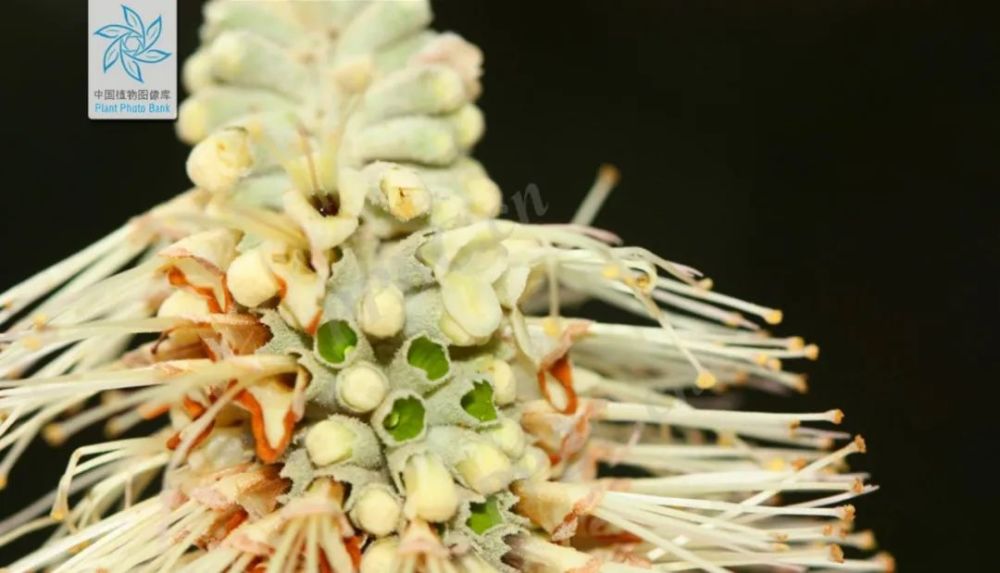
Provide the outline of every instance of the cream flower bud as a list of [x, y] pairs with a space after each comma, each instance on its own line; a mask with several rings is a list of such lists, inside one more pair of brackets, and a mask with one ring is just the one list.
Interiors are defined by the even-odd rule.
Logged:
[[354, 431], [342, 422], [335, 420], [324, 420], [311, 428], [306, 435], [305, 446], [311, 461], [317, 466], [324, 466], [345, 460], [352, 455], [355, 438]]
[[491, 428], [483, 433], [508, 456], [513, 459], [517, 459], [521, 457], [525, 451], [526, 441], [523, 429], [517, 421], [510, 418], [503, 418], [498, 426]]
[[457, 489], [450, 473], [441, 460], [433, 454], [417, 454], [408, 459], [403, 472], [403, 478], [406, 494], [405, 514], [409, 519], [418, 518], [431, 522], [445, 522], [454, 515], [458, 507]]
[[512, 368], [506, 361], [494, 358], [489, 366], [489, 370], [492, 374], [494, 393], [494, 400], [496, 404], [502, 406], [511, 404], [516, 400], [517, 394], [517, 381]]
[[389, 213], [399, 221], [407, 221], [426, 214], [431, 208], [431, 198], [430, 194], [417, 174], [412, 170], [400, 168], [390, 168], [383, 173], [379, 186], [385, 197]]
[[434, 166], [445, 166], [454, 162], [460, 153], [454, 130], [447, 120], [422, 116], [404, 116], [391, 119], [368, 126], [362, 129], [352, 138], [354, 157], [360, 163], [380, 160], [419, 163]]
[[445, 66], [435, 65], [411, 66], [389, 73], [372, 85], [370, 90], [365, 94], [364, 109], [366, 116], [372, 120], [398, 116], [421, 115], [437, 115], [451, 112], [459, 108], [466, 100], [465, 90], [461, 77], [453, 70]]
[[368, 165], [361, 171], [367, 191], [368, 199], [399, 221], [405, 222], [427, 214], [432, 205], [431, 194], [421, 177], [415, 169], [384, 161], [377, 161]]
[[481, 85], [479, 80], [482, 74], [483, 53], [480, 49], [453, 32], [445, 32], [437, 35], [425, 44], [418, 53], [413, 56], [412, 61], [416, 63], [438, 63], [446, 65], [458, 72], [464, 83], [466, 92], [471, 99], [478, 97], [481, 92]]
[[248, 133], [242, 128], [230, 128], [217, 131], [196, 145], [189, 155], [186, 165], [188, 176], [196, 186], [211, 192], [223, 192], [232, 188], [238, 180], [249, 172], [254, 163], [250, 146]]
[[[175, 128], [178, 136], [183, 142], [194, 145], [208, 136], [209, 111], [207, 104], [192, 96], [181, 103], [178, 109], [178, 116]], [[185, 83], [192, 80], [184, 79]], [[198, 82], [197, 77], [193, 81]]]
[[280, 284], [266, 262], [264, 253], [259, 249], [254, 249], [240, 255], [233, 260], [226, 272], [227, 286], [236, 301], [241, 304], [248, 307], [255, 307], [276, 296], [280, 290]]
[[363, 553], [360, 564], [360, 573], [384, 573], [388, 571], [392, 571], [395, 567], [399, 545], [398, 539], [394, 537], [389, 537], [377, 540], [368, 547]]
[[524, 454], [516, 463], [516, 469], [519, 475], [522, 479], [537, 480], [544, 480], [548, 479], [551, 469], [551, 463], [546, 453], [542, 450], [534, 446], [528, 446]]
[[213, 74], [225, 79], [230, 79], [238, 75], [242, 62], [246, 58], [243, 56], [246, 33], [228, 31], [220, 35], [209, 47], [209, 54], [212, 60]]
[[469, 442], [459, 445], [462, 449], [461, 458], [456, 464], [456, 468], [470, 488], [483, 495], [488, 495], [504, 489], [511, 481], [513, 477], [512, 467], [508, 458], [499, 448], [488, 442]]
[[355, 57], [340, 63], [332, 70], [331, 75], [335, 82], [346, 92], [354, 94], [361, 93], [370, 84], [373, 73], [373, 61], [370, 55], [367, 54]]
[[341, 371], [336, 386], [336, 392], [338, 403], [346, 409], [359, 414], [372, 411], [382, 402], [388, 392], [389, 384], [384, 374], [377, 368], [367, 363], [360, 362]]
[[212, 73], [218, 79], [228, 84], [266, 89], [298, 98], [307, 83], [307, 70], [293, 53], [276, 43], [251, 32], [242, 30], [230, 30], [222, 33], [214, 40], [208, 49], [212, 64]]
[[398, 287], [392, 284], [386, 285], [370, 285], [359, 302], [358, 313], [358, 320], [363, 332], [378, 338], [387, 338], [395, 335], [402, 329], [405, 319], [404, 296]]
[[441, 289], [444, 306], [449, 316], [466, 332], [475, 337], [488, 337], [498, 328], [502, 317], [501, 307], [491, 284], [474, 275], [461, 272], [450, 272], [441, 281]]
[[[157, 316], [164, 317], [183, 317], [204, 316], [211, 313], [207, 300], [203, 297], [186, 290], [176, 290], [162, 302], [157, 312]], [[173, 331], [169, 334], [170, 338], [180, 344], [196, 343], [200, 339], [197, 329], [181, 328]]]
[[431, 209], [430, 220], [431, 226], [444, 229], [452, 229], [467, 223], [469, 219], [469, 212], [467, 203], [462, 197], [453, 194], [439, 197], [435, 197]]
[[471, 211], [480, 217], [491, 218], [498, 216], [501, 210], [502, 198], [502, 193], [497, 184], [487, 177], [477, 177], [468, 182], [467, 187], [467, 198]]
[[402, 505], [398, 498], [383, 487], [375, 486], [367, 486], [360, 491], [349, 516], [357, 526], [371, 534], [380, 537], [385, 536], [396, 530], [402, 514]]
[[485, 119], [481, 110], [474, 105], [470, 104], [465, 106], [449, 116], [449, 120], [455, 132], [456, 137], [456, 141], [462, 149], [469, 149], [479, 141], [485, 132]]
[[184, 142], [192, 145], [201, 141], [225, 124], [238, 118], [260, 110], [283, 111], [293, 112], [293, 103], [279, 94], [265, 90], [250, 90], [226, 86], [205, 86], [183, 102], [178, 109], [178, 119], [176, 127], [178, 135]]
[[181, 317], [200, 316], [210, 314], [211, 311], [205, 298], [185, 290], [175, 290], [162, 302], [157, 312], [157, 316], [162, 317]]
[[214, 82], [211, 68], [212, 66], [211, 58], [208, 50], [200, 49], [191, 55], [184, 63], [182, 69], [182, 82], [186, 90], [190, 93], [200, 90], [209, 86]]

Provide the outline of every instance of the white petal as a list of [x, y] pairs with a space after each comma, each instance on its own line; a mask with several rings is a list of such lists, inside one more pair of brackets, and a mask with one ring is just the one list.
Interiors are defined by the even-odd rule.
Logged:
[[466, 275], [474, 276], [483, 281], [493, 283], [508, 269], [506, 249], [502, 245], [490, 240], [485, 241], [474, 241], [467, 245], [452, 262], [449, 272], [459, 272]]
[[525, 290], [530, 272], [530, 269], [526, 266], [511, 266], [493, 283], [499, 300], [504, 307], [511, 308], [516, 307], [519, 300]]
[[227, 267], [236, 255], [236, 245], [240, 234], [228, 229], [217, 229], [215, 230], [205, 231], [191, 235], [174, 243], [160, 252], [159, 256], [171, 259], [179, 259], [192, 258], [200, 261], [207, 266], [213, 267], [221, 272]]
[[447, 338], [450, 343], [456, 346], [463, 347], [477, 346], [486, 343], [489, 337], [477, 337], [473, 336], [461, 328], [455, 320], [446, 311], [442, 313], [439, 325], [440, 330]]
[[474, 336], [489, 336], [496, 330], [500, 323], [502, 316], [500, 305], [491, 284], [475, 276], [456, 272], [448, 274], [441, 282], [443, 302], [447, 312], [463, 330]]
[[341, 168], [338, 173], [337, 186], [340, 204], [340, 213], [347, 215], [356, 216], [360, 215], [364, 205], [368, 187], [366, 179], [362, 172], [351, 168]]
[[489, 220], [439, 233], [433, 236], [420, 249], [419, 253], [422, 260], [433, 268], [436, 276], [439, 280], [450, 271], [452, 263], [459, 255], [463, 249], [472, 243], [476, 243], [476, 248], [480, 248], [484, 245], [499, 244], [513, 233], [513, 225], [510, 221], [496, 220]]
[[286, 214], [296, 222], [304, 231], [309, 239], [310, 245], [316, 250], [322, 251], [340, 245], [359, 227], [357, 218], [344, 211], [336, 216], [324, 216], [315, 209], [304, 195], [297, 190], [290, 190], [284, 194], [283, 199]]

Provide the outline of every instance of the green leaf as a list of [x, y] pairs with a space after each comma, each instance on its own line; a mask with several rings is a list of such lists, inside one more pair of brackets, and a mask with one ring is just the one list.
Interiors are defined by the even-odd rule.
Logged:
[[424, 371], [430, 381], [438, 380], [445, 376], [449, 370], [447, 355], [443, 346], [425, 337], [421, 336], [411, 342], [407, 355], [407, 360], [409, 364]]
[[503, 518], [495, 496], [491, 496], [483, 503], [470, 503], [471, 514], [466, 523], [469, 528], [477, 534], [481, 535], [493, 527], [503, 523]]
[[383, 427], [396, 441], [401, 442], [414, 438], [420, 434], [424, 426], [425, 409], [420, 400], [414, 397], [404, 397], [395, 401], [390, 412], [383, 421]]
[[321, 325], [317, 332], [316, 349], [320, 356], [330, 364], [339, 364], [345, 361], [348, 354], [357, 345], [358, 337], [356, 333], [345, 320], [332, 320]]
[[493, 401], [493, 390], [489, 383], [485, 381], [475, 382], [472, 390], [464, 395], [461, 400], [461, 406], [471, 416], [482, 422], [486, 422], [494, 420], [498, 417]]

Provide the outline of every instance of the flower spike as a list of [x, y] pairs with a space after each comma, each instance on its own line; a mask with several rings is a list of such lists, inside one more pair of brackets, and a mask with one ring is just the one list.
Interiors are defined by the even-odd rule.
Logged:
[[[58, 446], [90, 425], [104, 423], [109, 440], [77, 448], [49, 494], [0, 521], [0, 547], [45, 528], [50, 538], [2, 571], [62, 571], [388, 573], [638, 573], [644, 571], [893, 571], [888, 555], [863, 558], [876, 546], [870, 531], [853, 532], [854, 500], [878, 489], [846, 462], [866, 450], [864, 441], [839, 430], [841, 410], [781, 414], [733, 409], [739, 391], [804, 392], [804, 376], [785, 368], [818, 357], [819, 347], [798, 337], [773, 336], [761, 326], [781, 323], [782, 311], [716, 292], [702, 273], [592, 227], [620, 174], [604, 165], [570, 223], [542, 225], [500, 220], [501, 189], [470, 155], [486, 124], [478, 107], [482, 53], [459, 35], [432, 31], [428, 0], [272, 2], [208, 1], [201, 46], [183, 65], [189, 97], [180, 108], [177, 136], [193, 146], [186, 167], [195, 188], [133, 220], [92, 245], [0, 294], [0, 483], [26, 477], [18, 463], [36, 436]], [[142, 65], [170, 56], [154, 48], [162, 21], [145, 22], [124, 6], [124, 22], [97, 31], [110, 42], [104, 61], [140, 78]], [[621, 325], [569, 316], [572, 305], [592, 297], [636, 317]], [[143, 48], [129, 39], [141, 30]]]

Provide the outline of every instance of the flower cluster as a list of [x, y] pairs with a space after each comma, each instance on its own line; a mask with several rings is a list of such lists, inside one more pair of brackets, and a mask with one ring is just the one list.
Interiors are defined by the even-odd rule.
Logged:
[[[787, 414], [719, 409], [730, 387], [804, 391], [803, 376], [783, 370], [785, 360], [817, 358], [818, 349], [796, 337], [773, 338], [747, 316], [777, 324], [781, 312], [716, 293], [698, 272], [589, 227], [617, 174], [605, 167], [570, 225], [533, 225], [499, 220], [501, 190], [468, 154], [484, 130], [483, 116], [476, 106], [482, 55], [456, 34], [431, 32], [428, 2], [251, 2], [212, 0], [206, 6], [201, 48], [184, 65], [184, 79], [192, 95], [181, 107], [177, 133], [193, 146], [186, 167], [195, 188], [135, 219], [105, 238], [0, 295], [0, 413], [0, 478], [5, 480], [27, 445], [39, 435], [55, 444], [102, 420], [110, 440], [78, 449], [52, 493], [0, 523], [0, 545], [42, 528], [54, 529], [48, 541], [9, 566], [10, 572], [53, 571], [560, 572], [721, 571], [748, 566], [773, 570], [888, 571], [891, 558], [861, 556], [873, 543], [870, 533], [851, 533], [854, 509], [844, 502], [876, 489], [846, 469], [845, 458], [864, 451], [864, 442], [828, 428], [842, 419], [841, 411]], [[649, 325], [611, 324], [572, 317], [566, 309], [590, 297], [636, 314]], [[144, 420], [160, 424], [151, 436], [121, 437]]]

